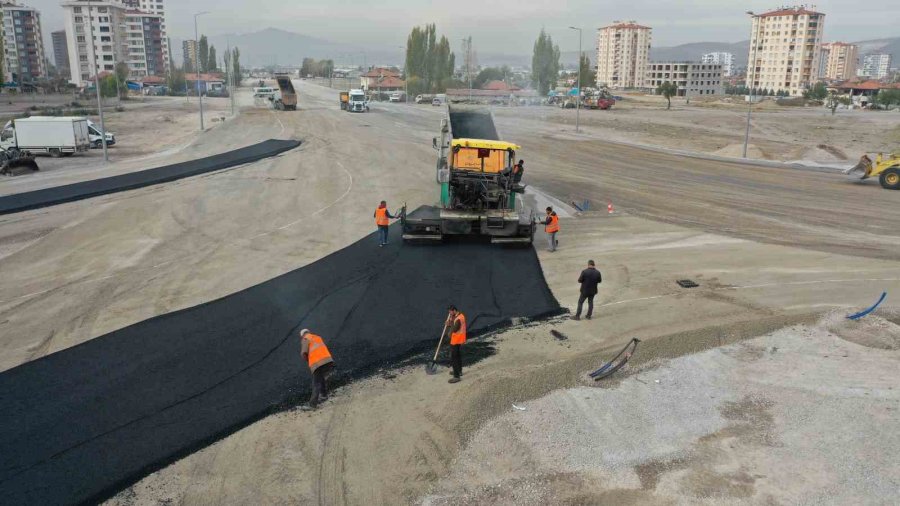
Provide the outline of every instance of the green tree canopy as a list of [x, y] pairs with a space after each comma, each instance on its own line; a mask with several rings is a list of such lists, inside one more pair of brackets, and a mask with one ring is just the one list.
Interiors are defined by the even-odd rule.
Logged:
[[675, 96], [678, 90], [677, 85], [668, 81], [665, 81], [656, 88], [656, 93], [662, 95], [667, 101], [667, 111], [671, 106], [671, 97]]
[[596, 87], [596, 75], [591, 68], [591, 63], [587, 53], [582, 53], [579, 60], [579, 66], [581, 78], [580, 77], [579, 88]]
[[508, 67], [504, 67], [500, 68], [496, 67], [488, 67], [481, 70], [473, 80], [473, 88], [480, 88], [490, 81], [500, 80], [503, 81], [510, 71]]
[[414, 27], [409, 34], [407, 41], [405, 69], [405, 78], [410, 84], [415, 83], [415, 87], [410, 87], [410, 93], [433, 92], [443, 92], [451, 81], [455, 64], [455, 55], [451, 52], [449, 40], [443, 35], [438, 40], [435, 24], [428, 24], [423, 27]]
[[560, 53], [558, 46], [554, 45], [551, 37], [542, 29], [537, 40], [534, 43], [532, 63], [532, 81], [542, 95], [546, 95], [552, 87], [555, 87], [560, 67], [559, 61]]
[[805, 98], [821, 101], [825, 99], [829, 95], [825, 84], [821, 82], [817, 82], [808, 90], [804, 94]]
[[235, 47], [232, 51], [232, 69], [234, 73], [235, 79], [235, 83], [239, 84], [241, 79], [240, 56], [240, 52], [238, 47]]
[[217, 70], [217, 63], [218, 65], [217, 57], [217, 53], [214, 45], [210, 45], [207, 57], [208, 58], [207, 63], [208, 67], [207, 68], [208, 71], [213, 71]]
[[202, 35], [198, 44], [198, 53], [199, 51], [198, 60], [199, 70], [202, 72], [208, 72], [209, 68], [208, 64], [209, 60], [209, 46], [207, 38], [205, 35]]

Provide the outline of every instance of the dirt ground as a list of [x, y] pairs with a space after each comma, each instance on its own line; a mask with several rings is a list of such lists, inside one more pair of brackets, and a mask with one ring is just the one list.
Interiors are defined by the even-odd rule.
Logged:
[[[863, 153], [890, 152], [900, 148], [900, 111], [838, 110], [834, 116], [825, 107], [797, 107], [779, 106], [768, 100], [754, 106], [748, 156], [759, 159], [840, 166], [852, 166]], [[734, 99], [693, 99], [688, 103], [682, 98], [674, 98], [671, 110], [666, 110], [663, 97], [628, 95], [610, 111], [584, 110], [579, 114], [580, 125], [586, 135], [600, 139], [654, 146], [739, 158], [743, 153], [747, 106]], [[575, 125], [575, 110], [547, 107], [526, 107], [514, 109], [499, 107], [494, 110], [497, 116], [547, 123], [557, 130], [563, 125], [570, 135]]]
[[[577, 322], [564, 318], [522, 325], [480, 340], [467, 347], [467, 364], [462, 384], [447, 385], [446, 372], [426, 377], [420, 365], [388, 371], [337, 390], [330, 401], [313, 413], [290, 411], [268, 417], [148, 476], [111, 500], [112, 504], [222, 504], [223, 503], [409, 504], [423, 502], [514, 501], [511, 489], [559, 491], [544, 502], [584, 504], [569, 493], [583, 490], [586, 498], [609, 497], [610, 503], [650, 497], [674, 503], [693, 497], [736, 493], [752, 503], [766, 494], [786, 503], [830, 476], [854, 477], [871, 469], [871, 480], [857, 484], [859, 497], [876, 497], [889, 484], [896, 486], [896, 467], [838, 471], [819, 467], [791, 482], [757, 471], [805, 433], [779, 423], [790, 392], [778, 392], [762, 407], [744, 401], [738, 373], [709, 392], [721, 392], [721, 399], [703, 400], [709, 422], [678, 434], [673, 431], [669, 447], [678, 450], [711, 451], [708, 468], [700, 460], [663, 461], [650, 444], [632, 438], [636, 458], [611, 471], [586, 456], [583, 465], [548, 475], [526, 444], [510, 449], [524, 458], [505, 460], [471, 488], [455, 488], [480, 440], [507, 416], [541, 414], [557, 398], [586, 387], [598, 406], [645, 386], [637, 380], [714, 376], [724, 366], [745, 370], [763, 366], [759, 360], [738, 360], [721, 350], [742, 350], [768, 334], [780, 336], [795, 365], [812, 351], [800, 328], [822, 336], [822, 343], [865, 362], [858, 371], [875, 371], [853, 396], [867, 393], [896, 406], [895, 392], [878, 382], [895, 365], [894, 329], [882, 320], [873, 320], [889, 330], [878, 338], [881, 348], [848, 348], [820, 330], [822, 313], [837, 311], [838, 315], [870, 305], [884, 290], [890, 292], [885, 310], [896, 310], [893, 294], [900, 290], [899, 193], [849, 181], [837, 174], [718, 162], [602, 142], [600, 132], [575, 136], [561, 123], [543, 119], [570, 112], [547, 108], [503, 110], [496, 113], [504, 137], [522, 145], [527, 183], [563, 202], [590, 200], [592, 212], [565, 212], [558, 252], [545, 252], [543, 233], [536, 239], [544, 274], [557, 299], [571, 308], [577, 299], [576, 278], [588, 259], [595, 259], [604, 275], [594, 320]], [[275, 113], [245, 97], [239, 116], [202, 134], [186, 149], [162, 155], [153, 163], [222, 150], [263, 137], [302, 138], [301, 148], [273, 159], [189, 180], [0, 218], [0, 370], [9, 368], [164, 312], [186, 308], [258, 283], [321, 258], [371, 231], [371, 208], [385, 198], [393, 210], [401, 203], [434, 203], [434, 151], [430, 148], [442, 115], [439, 108], [374, 103], [371, 114], [340, 112], [336, 91], [298, 82], [302, 110]], [[643, 339], [635, 367], [647, 367], [617, 384], [621, 390], [596, 390], [583, 377], [632, 337]], [[0, 193], [54, 184], [107, 172], [98, 167], [0, 182]], [[845, 414], [854, 400], [819, 392], [796, 393], [794, 398]], [[882, 441], [885, 456], [900, 449], [890, 425], [860, 424], [860, 436]], [[759, 446], [757, 433], [739, 433], [750, 420], [770, 420], [783, 447]], [[842, 445], [856, 459], [881, 456], [857, 438]], [[840, 390], [844, 372], [816, 376], [819, 384]], [[739, 448], [752, 448], [744, 461], [722, 443], [732, 437]], [[824, 430], [849, 423], [837, 416], [820, 420]], [[579, 432], [578, 411], [558, 411]], [[832, 329], [834, 335], [856, 336], [857, 342], [871, 333]], [[639, 414], [647, 402], [621, 406], [625, 413]], [[682, 357], [698, 372], [679, 376]], [[145, 162], [124, 160], [112, 170], [126, 170]], [[550, 415], [539, 429], [554, 441]], [[683, 289], [674, 282], [693, 278], [699, 288]], [[600, 429], [589, 442], [605, 448]], [[485, 496], [482, 486], [496, 486], [497, 494]], [[605, 213], [606, 202], [615, 203], [615, 214]], [[522, 473], [544, 479], [521, 482]], [[664, 426], [683, 427], [676, 416]], [[860, 403], [867, 411], [886, 405]]]

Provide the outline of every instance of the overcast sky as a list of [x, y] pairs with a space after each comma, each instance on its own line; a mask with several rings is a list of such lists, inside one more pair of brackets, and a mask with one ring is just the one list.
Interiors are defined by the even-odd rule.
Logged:
[[[471, 34], [476, 51], [486, 53], [529, 54], [538, 31], [544, 27], [564, 51], [577, 50], [577, 35], [566, 27], [573, 25], [585, 28], [585, 49], [594, 46], [594, 29], [617, 20], [634, 20], [653, 28], [653, 46], [668, 46], [692, 42], [734, 42], [749, 39], [748, 9], [763, 12], [781, 4], [769, 1], [747, 0], [740, 2], [713, 0], [682, 0], [675, 2], [640, 0], [617, 1], [577, 0], [491, 0], [424, 1], [420, 0], [261, 0], [166, 0], [169, 37], [181, 39], [193, 37], [193, 13], [204, 10], [213, 11], [201, 18], [201, 32], [212, 35], [252, 32], [269, 26], [342, 43], [390, 47], [405, 43], [406, 36], [413, 25], [436, 22], [439, 32], [456, 41]], [[853, 41], [900, 36], [900, 0], [869, 0], [864, 3], [834, 0], [816, 3], [816, 9], [826, 14], [825, 39]], [[45, 33], [63, 28], [61, 0], [18, 0], [41, 10]]]

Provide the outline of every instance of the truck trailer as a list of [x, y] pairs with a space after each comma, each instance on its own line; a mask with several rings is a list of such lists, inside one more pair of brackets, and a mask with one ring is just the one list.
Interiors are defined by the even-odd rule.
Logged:
[[411, 212], [400, 214], [404, 241], [439, 241], [448, 236], [457, 235], [490, 237], [492, 243], [532, 244], [536, 226], [535, 211], [526, 208], [517, 196], [524, 193], [524, 186], [515, 182], [512, 172], [518, 145], [500, 140], [491, 112], [486, 109], [455, 106], [447, 106], [448, 118], [441, 121], [441, 136], [433, 138], [433, 146], [438, 152], [436, 176], [440, 194], [440, 206], [422, 206]]
[[279, 90], [273, 95], [273, 102], [276, 109], [281, 110], [297, 110], [298, 100], [296, 91], [293, 85], [289, 74], [276, 74], [275, 77]]
[[0, 136], [0, 146], [4, 149], [17, 149], [35, 154], [48, 154], [54, 157], [89, 151], [91, 144], [87, 119], [80, 117], [32, 117], [12, 120], [6, 124]]

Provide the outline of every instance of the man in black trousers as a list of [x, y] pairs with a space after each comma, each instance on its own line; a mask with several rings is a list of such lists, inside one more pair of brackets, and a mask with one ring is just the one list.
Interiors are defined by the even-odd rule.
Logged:
[[586, 319], [591, 320], [593, 309], [593, 301], [594, 297], [598, 292], [598, 286], [602, 281], [601, 273], [595, 268], [595, 264], [593, 260], [589, 260], [587, 268], [583, 270], [577, 281], [581, 284], [580, 295], [577, 310], [574, 320], [580, 320], [583, 304], [586, 299], [588, 302], [588, 310], [586, 314]]

